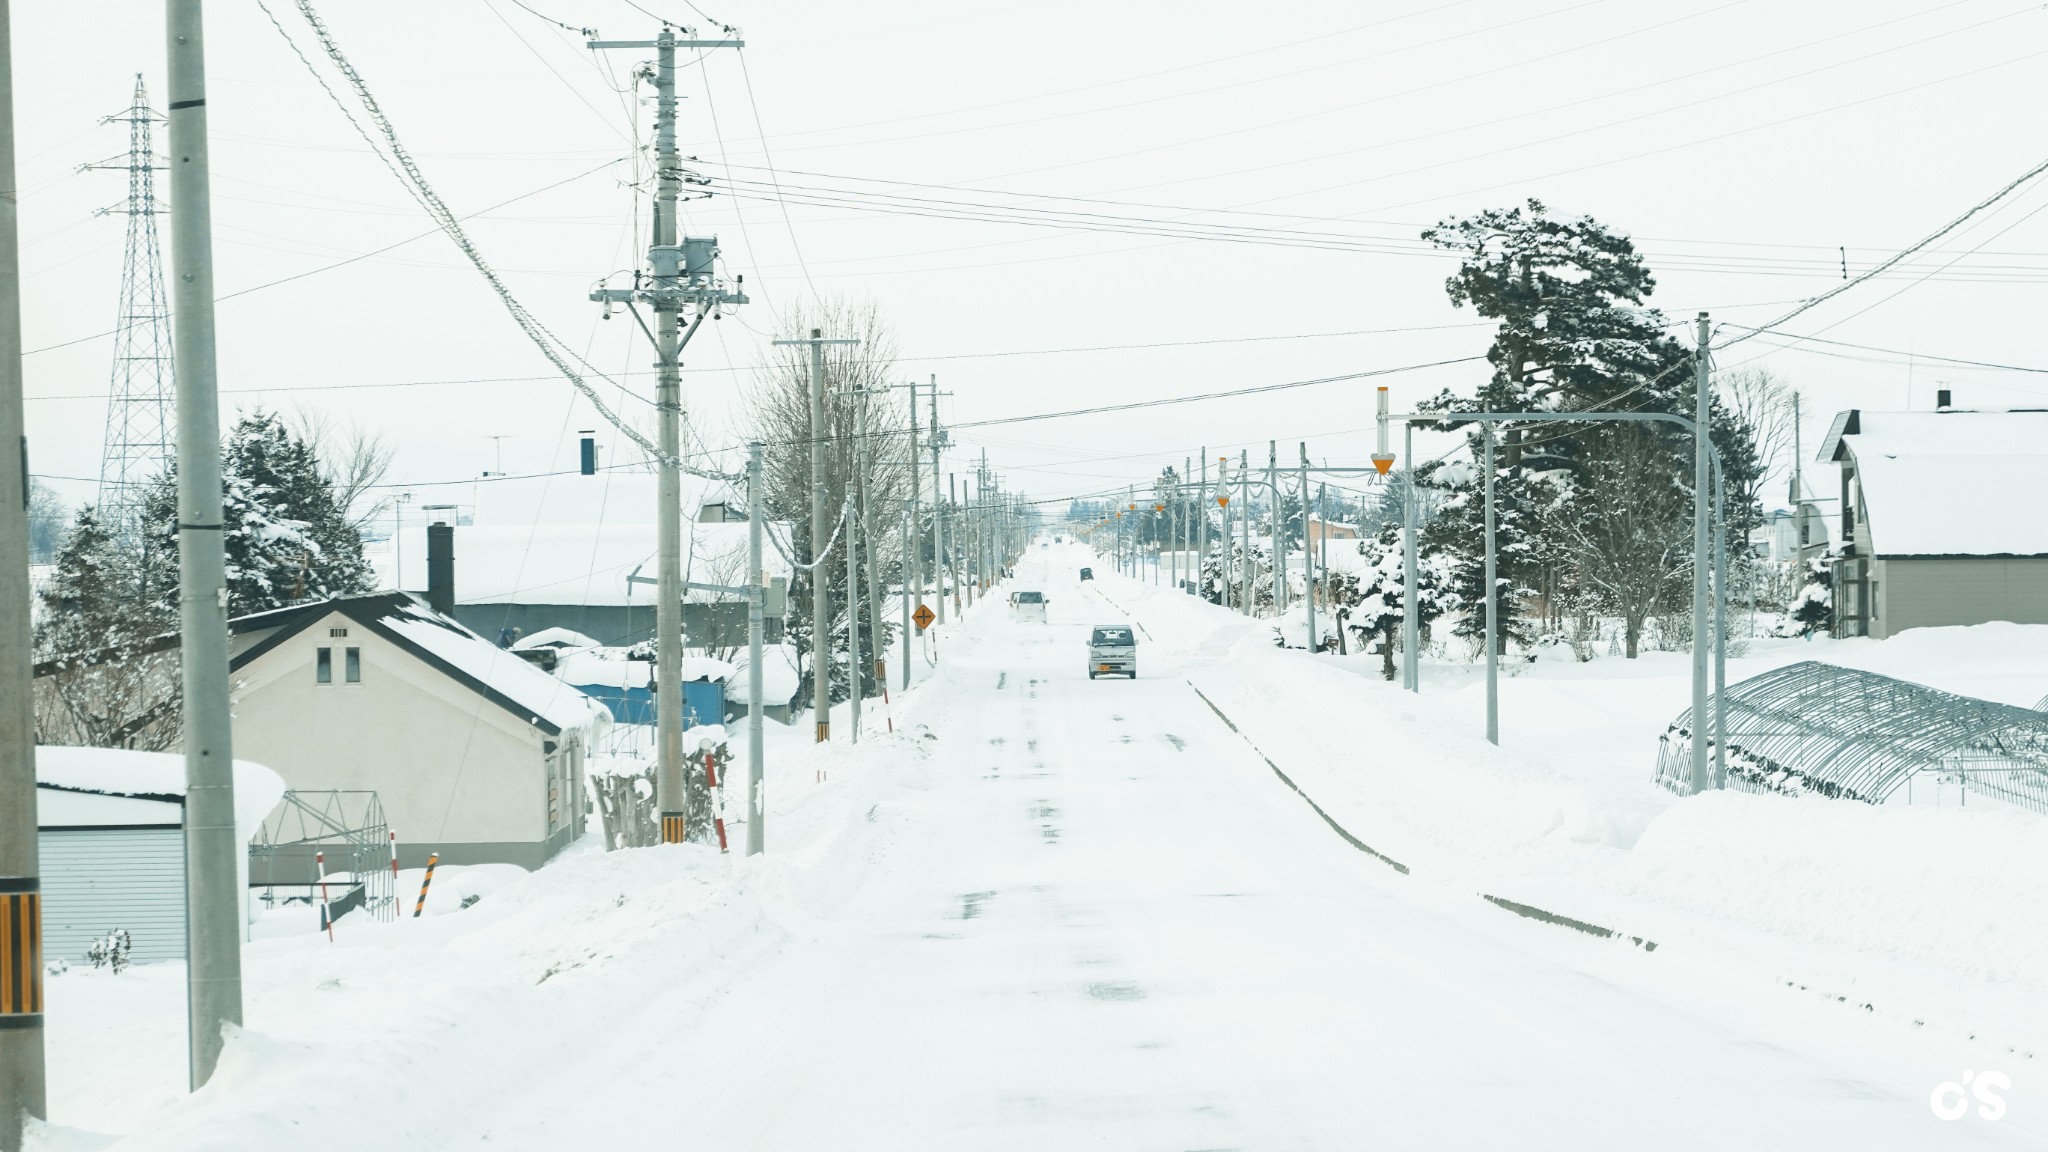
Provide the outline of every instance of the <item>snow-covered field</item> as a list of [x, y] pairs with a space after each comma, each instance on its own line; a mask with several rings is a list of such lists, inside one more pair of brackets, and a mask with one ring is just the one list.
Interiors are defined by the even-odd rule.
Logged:
[[[939, 667], [895, 703], [893, 736], [872, 704], [860, 746], [811, 747], [806, 724], [770, 730], [768, 855], [753, 861], [687, 846], [605, 854], [590, 840], [533, 875], [448, 870], [436, 877], [437, 915], [256, 942], [245, 953], [248, 1017], [211, 1085], [184, 1097], [182, 973], [174, 964], [50, 981], [52, 1121], [35, 1136], [42, 1149], [580, 1147], [913, 1148], [1923, 1148], [2037, 1146], [2048, 1140], [2046, 931], [2039, 923], [2048, 822], [2006, 810], [1901, 809], [1723, 794], [1681, 800], [1650, 785], [1658, 732], [1687, 703], [1683, 656], [1536, 665], [1504, 682], [1501, 749], [1479, 738], [1479, 680], [1465, 667], [1429, 668], [1420, 698], [1378, 680], [1378, 657], [1315, 657], [1271, 647], [1269, 627], [1108, 572], [1077, 583], [1085, 552], [1058, 547], [1030, 552], [1012, 585], [1048, 593], [1049, 624], [1014, 623], [997, 596], [941, 634]], [[1760, 644], [1729, 668], [1732, 680], [1795, 658], [1825, 658], [2017, 704], [2048, 692], [2048, 631], [1991, 627], [1873, 642]], [[1086, 680], [1084, 629], [1127, 614], [1142, 626], [1138, 680]], [[1935, 1119], [1928, 1094], [1968, 1070], [2011, 1077], [2004, 1118]], [[1653, 939], [1656, 951], [1510, 916], [1482, 892]], [[1401, 874], [1348, 845], [1276, 778], [1251, 743], [1353, 835], [1410, 869]]]

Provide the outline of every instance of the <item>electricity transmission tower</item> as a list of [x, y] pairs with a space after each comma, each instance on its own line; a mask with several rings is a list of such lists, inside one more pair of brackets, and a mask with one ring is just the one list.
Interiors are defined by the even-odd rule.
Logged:
[[126, 204], [100, 210], [98, 215], [125, 214], [128, 218], [103, 456], [96, 500], [103, 525], [131, 547], [139, 545], [141, 506], [146, 486], [170, 459], [173, 430], [171, 397], [174, 387], [173, 347], [156, 220], [166, 209], [154, 193], [154, 174], [160, 167], [153, 146], [154, 127], [166, 119], [149, 107], [143, 77], [137, 74], [131, 107], [101, 121], [129, 125], [129, 148], [125, 161], [118, 157], [85, 168], [127, 171], [129, 184]]

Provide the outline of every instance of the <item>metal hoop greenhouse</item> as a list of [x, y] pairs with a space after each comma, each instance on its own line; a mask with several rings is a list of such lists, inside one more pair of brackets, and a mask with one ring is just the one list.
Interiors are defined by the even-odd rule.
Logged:
[[[1933, 787], [1954, 786], [1965, 805], [1972, 794], [2048, 814], [2048, 713], [1958, 695], [1872, 673], [1816, 662], [1801, 662], [1745, 680], [1724, 690], [1727, 786], [1745, 791], [1821, 795], [1881, 805], [1919, 778], [1929, 778]], [[1657, 784], [1678, 793], [1690, 793], [1691, 709], [1679, 715], [1660, 739]]]

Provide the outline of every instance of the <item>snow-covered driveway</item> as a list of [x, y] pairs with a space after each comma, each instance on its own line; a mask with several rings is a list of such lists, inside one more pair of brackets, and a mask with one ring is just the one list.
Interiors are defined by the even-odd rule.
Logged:
[[[1940, 1122], [1929, 1114], [1926, 1085], [1885, 1083], [1669, 1005], [1568, 962], [1576, 949], [1603, 963], [1656, 964], [1659, 958], [1505, 917], [1496, 933], [1407, 896], [1404, 879], [1341, 841], [1140, 641], [1140, 679], [1088, 681], [1081, 660], [1085, 625], [1119, 620], [1115, 607], [1050, 561], [1029, 558], [1014, 585], [1049, 591], [1050, 624], [1011, 624], [997, 599], [976, 610], [913, 716], [937, 737], [930, 786], [881, 805], [898, 827], [851, 899], [799, 925], [773, 957], [677, 1022], [656, 1010], [550, 1093], [514, 1101], [487, 1125], [491, 1148], [690, 1146], [739, 1149], [1236, 1148], [1895, 1148], [2036, 1146], [2012, 1125]], [[1563, 958], [1520, 937], [1556, 935]]]

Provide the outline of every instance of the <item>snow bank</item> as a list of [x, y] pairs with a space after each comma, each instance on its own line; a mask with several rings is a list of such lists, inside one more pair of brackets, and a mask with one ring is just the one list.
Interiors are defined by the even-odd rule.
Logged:
[[[444, 1148], [470, 1145], [493, 1123], [507, 1093], [542, 1085], [601, 1101], [604, 1087], [573, 1083], [576, 1070], [648, 1019], [650, 1001], [662, 1000], [665, 1018], [692, 1018], [674, 1003], [707, 1002], [770, 963], [803, 917], [831, 910], [859, 888], [887, 839], [903, 835], [905, 817], [891, 801], [920, 784], [930, 752], [921, 738], [872, 734], [857, 747], [812, 744], [809, 733], [772, 727], [767, 797], [774, 852], [754, 859], [692, 844], [607, 853], [588, 837], [536, 872], [486, 866], [437, 869], [426, 916], [381, 924], [352, 915], [337, 922], [335, 944], [313, 931], [255, 941], [243, 951], [247, 1026], [231, 1030], [218, 1070], [203, 1092], [186, 1092], [182, 964], [149, 965], [115, 978], [77, 970], [49, 981], [47, 1027], [51, 1123], [36, 1125], [33, 1146], [43, 1152], [104, 1147], [119, 1140], [147, 1148]], [[421, 877], [417, 870], [400, 875], [399, 888], [408, 913]], [[536, 1037], [559, 1067], [536, 1072]]]
[[[1502, 669], [1500, 747], [1483, 740], [1483, 672], [1477, 665], [1425, 663], [1420, 696], [1381, 680], [1378, 656], [1316, 656], [1272, 646], [1272, 620], [1249, 620], [1188, 597], [1112, 579], [1103, 588], [1184, 664], [1187, 677], [1342, 825], [1380, 851], [1411, 866], [1415, 880], [1520, 899], [1674, 941], [1710, 942], [1739, 954], [1869, 973], [1871, 962], [1910, 965], [1954, 979], [2018, 982], [2048, 1005], [2048, 921], [2013, 913], [2048, 898], [2048, 819], [2012, 809], [1903, 807], [1724, 793], [1680, 799], [1651, 785], [1659, 733], [1689, 703], [1688, 656], [1647, 652], [1641, 659], [1545, 660]], [[1751, 640], [1749, 654], [1729, 661], [1730, 682], [1801, 659], [1827, 660], [1986, 699], [2030, 706], [2048, 690], [2048, 626], [2002, 624], [1911, 630], [1887, 641]]]

